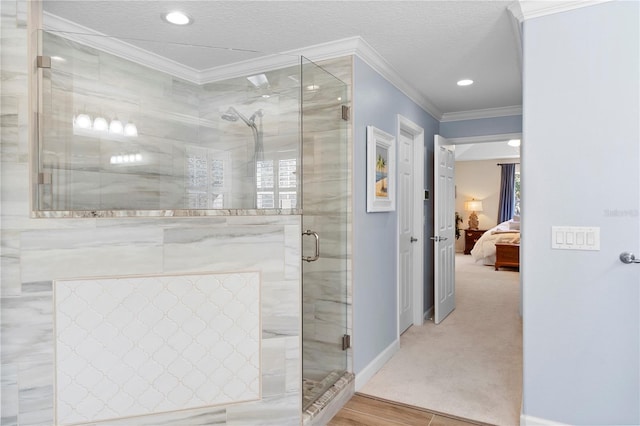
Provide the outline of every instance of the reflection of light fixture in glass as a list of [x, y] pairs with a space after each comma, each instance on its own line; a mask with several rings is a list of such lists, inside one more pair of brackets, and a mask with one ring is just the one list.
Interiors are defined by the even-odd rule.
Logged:
[[106, 119], [102, 117], [96, 117], [94, 120], [93, 125], [93, 129], [97, 131], [106, 131], [109, 129], [109, 125]]
[[521, 140], [519, 139], [512, 139], [507, 142], [507, 144], [510, 146], [515, 147], [519, 147], [521, 144]]
[[76, 127], [82, 129], [90, 129], [91, 127], [91, 118], [86, 114], [78, 114], [74, 119], [74, 127]]
[[172, 11], [166, 13], [162, 15], [162, 19], [169, 23], [177, 25], [187, 25], [192, 23], [193, 19], [185, 13], [178, 11]]
[[114, 155], [110, 157], [110, 164], [124, 164], [141, 163], [143, 158], [140, 153], [134, 154]]
[[125, 126], [117, 117], [110, 121], [108, 119], [101, 116], [97, 116], [92, 120], [89, 114], [81, 113], [73, 117], [73, 128], [75, 133], [85, 136], [90, 136], [95, 133], [95, 137], [107, 137], [103, 134], [108, 132], [111, 135], [119, 137], [123, 136], [130, 137], [138, 137], [138, 131], [136, 125], [129, 121]]
[[122, 123], [116, 118], [117, 119], [112, 120], [109, 125], [109, 133], [113, 134], [122, 135], [124, 129]]
[[307, 90], [312, 91], [320, 89], [320, 86], [313, 84], [312, 85], [308, 85], [306, 88]]
[[124, 126], [124, 135], [126, 136], [133, 137], [137, 137], [138, 135], [137, 127], [133, 123], [129, 122]]
[[478, 216], [477, 218], [476, 212], [480, 212], [483, 211], [482, 201], [473, 199], [464, 203], [464, 209], [467, 211], [471, 211], [469, 218], [468, 224], [470, 229], [477, 230], [479, 226]]

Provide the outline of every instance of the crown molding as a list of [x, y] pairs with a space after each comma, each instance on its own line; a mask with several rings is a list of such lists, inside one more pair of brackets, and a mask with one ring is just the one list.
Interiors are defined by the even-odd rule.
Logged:
[[[286, 67], [299, 65], [302, 57], [314, 62], [348, 56], [357, 56], [404, 94], [433, 117], [440, 122], [500, 117], [501, 116], [522, 115], [522, 106], [516, 106], [447, 113], [443, 113], [428, 99], [402, 78], [398, 72], [373, 48], [363, 38], [357, 36], [306, 47], [222, 66], [201, 70], [189, 67], [162, 56], [52, 14], [44, 12], [43, 28], [65, 38], [182, 79], [199, 85]], [[567, 6], [572, 5], [571, 9], [610, 0], [558, 2], [549, 7], [548, 2], [522, 1], [515, 4], [509, 9], [514, 17], [520, 22], [530, 16], [522, 12], [525, 3], [543, 3], [546, 7], [536, 7], [540, 11], [545, 10], [549, 13], [567, 10]]]
[[443, 115], [427, 98], [422, 95], [403, 79], [395, 69], [374, 49], [363, 39], [359, 36], [355, 36], [338, 40], [283, 52], [279, 54], [271, 55], [261, 58], [236, 63], [225, 66], [212, 68], [202, 71], [201, 82], [209, 82], [223, 80], [234, 77], [296, 65], [300, 62], [300, 57], [316, 62], [348, 56], [357, 56], [370, 66], [394, 86], [435, 118], [440, 119]]
[[237, 77], [240, 75], [249, 75], [301, 64], [301, 57], [314, 62], [356, 54], [360, 37], [352, 37], [334, 41], [292, 50], [226, 65], [205, 69], [200, 72], [200, 78], [201, 84]]
[[512, 139], [523, 139], [523, 133], [505, 133], [503, 134], [496, 134], [480, 136], [461, 137], [455, 138], [447, 138], [447, 144], [461, 145], [470, 144], [480, 143], [495, 142], [504, 142], [508, 141]]
[[107, 35], [52, 14], [43, 12], [43, 28], [57, 35], [67, 39], [114, 55], [138, 64], [161, 71], [196, 84], [200, 84], [199, 71], [162, 56]]
[[507, 116], [522, 115], [522, 106], [516, 105], [517, 106], [500, 107], [457, 112], [446, 113], [442, 114], [440, 121], [445, 122], [468, 120], [478, 119], [493, 118]]
[[204, 84], [245, 75], [253, 74], [300, 64], [301, 56], [314, 62], [353, 55], [357, 56], [379, 73], [399, 90], [438, 120], [443, 116], [434, 104], [405, 81], [400, 75], [380, 54], [361, 38], [357, 36], [269, 55], [232, 64], [200, 70], [189, 67], [121, 40], [117, 39], [49, 13], [44, 12], [44, 29], [53, 32], [62, 37], [125, 59], [197, 84]]
[[579, 8], [591, 6], [612, 1], [614, 0], [583, 0], [561, 1], [520, 0], [515, 4], [510, 6], [509, 10], [521, 23], [526, 20], [558, 13], [574, 10]]
[[374, 49], [368, 43], [359, 37], [360, 41], [358, 48], [355, 54], [357, 56], [379, 73], [394, 86], [436, 119], [440, 120], [443, 114], [428, 98], [424, 96], [403, 79], [395, 69]]

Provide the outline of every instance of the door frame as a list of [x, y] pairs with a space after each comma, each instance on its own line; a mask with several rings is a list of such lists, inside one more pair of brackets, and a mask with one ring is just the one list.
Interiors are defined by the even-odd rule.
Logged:
[[[424, 255], [425, 235], [424, 228], [425, 224], [424, 211], [424, 191], [426, 186], [424, 181], [425, 171], [425, 164], [424, 129], [399, 113], [397, 117], [396, 138], [399, 139], [402, 130], [412, 136], [414, 157], [413, 168], [413, 230], [419, 241], [414, 246], [412, 261], [413, 265], [412, 306], [413, 325], [422, 325], [424, 321]], [[400, 269], [397, 267], [396, 292], [397, 304], [396, 327], [398, 340], [400, 336], [400, 290], [401, 286], [400, 277]], [[396, 264], [399, 265], [399, 249], [400, 221], [396, 220], [397, 224], [396, 259]], [[398, 216], [401, 211], [397, 211]], [[400, 203], [396, 204], [400, 207]]]
[[[523, 140], [523, 132], [519, 132], [515, 133], [508, 133], [496, 134], [481, 136], [474, 136], [451, 138], [447, 138], [448, 143], [452, 145], [459, 145], [480, 143], [495, 142], [513, 139], [518, 139]], [[523, 289], [522, 274], [520, 277], [520, 302], [519, 309], [520, 317], [523, 317]], [[520, 161], [522, 164], [522, 149], [520, 149]], [[436, 277], [434, 277], [434, 286], [433, 290], [435, 291], [435, 283]], [[521, 260], [521, 268], [523, 266]], [[522, 173], [522, 167], [521, 170], [521, 175]], [[454, 178], [455, 180], [455, 173]]]

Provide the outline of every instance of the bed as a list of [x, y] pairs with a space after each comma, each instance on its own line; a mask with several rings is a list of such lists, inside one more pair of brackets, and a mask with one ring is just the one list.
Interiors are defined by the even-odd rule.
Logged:
[[511, 220], [499, 224], [485, 232], [478, 240], [471, 251], [471, 255], [476, 262], [481, 262], [486, 265], [496, 265], [496, 244], [502, 244], [517, 245], [519, 250], [520, 238], [520, 222]]

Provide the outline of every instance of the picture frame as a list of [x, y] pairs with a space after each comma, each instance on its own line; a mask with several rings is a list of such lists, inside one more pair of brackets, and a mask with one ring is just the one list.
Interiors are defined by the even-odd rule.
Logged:
[[396, 154], [395, 137], [373, 126], [367, 126], [367, 212], [386, 212], [395, 210], [396, 170]]

